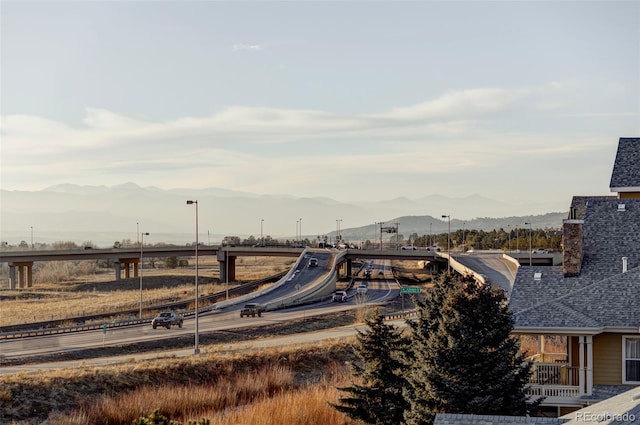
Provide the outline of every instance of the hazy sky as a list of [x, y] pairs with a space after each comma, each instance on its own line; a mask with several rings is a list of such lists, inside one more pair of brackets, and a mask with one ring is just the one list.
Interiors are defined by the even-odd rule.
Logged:
[[566, 210], [572, 195], [607, 194], [618, 138], [640, 136], [640, 1], [511, 1], [317, 2], [111, 1], [35, 2], [1, 1], [1, 189], [38, 190], [54, 184], [113, 185], [129, 182], [168, 189], [218, 187], [255, 193], [329, 197], [339, 200], [416, 198], [435, 193], [460, 198], [474, 193], [510, 203], [542, 198]]

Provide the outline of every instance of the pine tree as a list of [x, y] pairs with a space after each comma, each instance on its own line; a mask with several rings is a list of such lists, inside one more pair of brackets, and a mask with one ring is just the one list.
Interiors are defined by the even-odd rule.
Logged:
[[339, 404], [328, 403], [334, 408], [352, 418], [368, 424], [402, 424], [404, 412], [408, 406], [403, 394], [405, 381], [401, 374], [403, 366], [399, 358], [399, 353], [407, 349], [407, 341], [395, 327], [384, 323], [384, 317], [376, 312], [373, 318], [368, 318], [365, 322], [368, 328], [366, 332], [358, 331], [357, 340], [354, 350], [361, 363], [352, 364], [352, 374], [362, 379], [362, 385], [354, 384], [349, 387], [337, 388], [341, 391], [348, 395], [338, 399]]
[[508, 415], [525, 415], [535, 408], [535, 404], [529, 404], [524, 390], [531, 373], [531, 367], [519, 352], [519, 341], [510, 336], [513, 326], [513, 321], [504, 292], [479, 284], [469, 277], [455, 280], [447, 275], [438, 282], [423, 304], [418, 304], [418, 321], [411, 325], [412, 368], [406, 375], [408, 385], [405, 394], [411, 404], [405, 415], [406, 422], [413, 425], [431, 424], [436, 412], [456, 413]]

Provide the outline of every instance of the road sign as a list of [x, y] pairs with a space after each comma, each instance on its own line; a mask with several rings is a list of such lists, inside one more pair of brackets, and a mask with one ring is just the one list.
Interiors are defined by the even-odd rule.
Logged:
[[419, 293], [421, 292], [421, 288], [417, 287], [402, 287], [401, 289], [401, 293], [404, 294], [408, 293], [410, 294]]

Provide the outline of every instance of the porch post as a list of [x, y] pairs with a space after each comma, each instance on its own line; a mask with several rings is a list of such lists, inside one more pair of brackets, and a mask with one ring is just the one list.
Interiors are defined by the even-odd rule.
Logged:
[[593, 336], [587, 336], [586, 339], [587, 356], [586, 375], [586, 395], [592, 395], [593, 379]]
[[581, 396], [585, 395], [585, 336], [579, 336], [579, 374], [578, 378], [579, 384], [579, 395]]

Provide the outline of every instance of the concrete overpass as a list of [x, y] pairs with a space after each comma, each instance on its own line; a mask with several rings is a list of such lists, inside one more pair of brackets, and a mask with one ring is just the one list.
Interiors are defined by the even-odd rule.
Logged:
[[[28, 251], [0, 251], [0, 264], [9, 263], [9, 289], [32, 287], [33, 283], [33, 263], [42, 261], [114, 260], [115, 280], [121, 280], [123, 270], [126, 278], [137, 277], [141, 257], [196, 257], [196, 246], [184, 247], [158, 247], [124, 248], [64, 250]], [[423, 250], [399, 250], [391, 249], [375, 250], [345, 249], [337, 268], [346, 267], [345, 275], [352, 276], [352, 262], [359, 259], [382, 260], [428, 260], [433, 272], [437, 272], [450, 263], [452, 268], [459, 273], [464, 274], [471, 272], [477, 275], [478, 280], [483, 281], [482, 272], [476, 272], [455, 260], [455, 252], [451, 252], [452, 258], [449, 263], [447, 252], [439, 252]], [[273, 256], [298, 258], [303, 252], [305, 248], [269, 247], [251, 247], [209, 246], [199, 245], [197, 251], [199, 257], [215, 256], [220, 265], [220, 280], [235, 280], [235, 259], [240, 256]], [[561, 263], [562, 258], [561, 253], [533, 254], [526, 252], [510, 253], [510, 257], [521, 263], [529, 264], [530, 259], [534, 265], [556, 265]]]
[[[174, 257], [196, 257], [196, 246], [180, 247], [146, 247], [138, 248], [84, 249], [76, 250], [17, 251], [6, 251], [0, 252], [0, 264], [8, 262], [9, 270], [9, 289], [32, 287], [33, 283], [33, 274], [32, 270], [34, 262], [51, 261], [108, 260], [114, 260], [115, 280], [121, 280], [123, 270], [126, 278], [131, 277], [131, 270], [133, 270], [133, 277], [137, 277], [141, 257], [159, 257], [163, 258]], [[228, 270], [229, 280], [235, 280], [235, 261], [238, 256], [260, 256], [299, 257], [303, 250], [302, 248], [292, 248], [270, 247], [266, 248], [250, 247], [234, 247], [204, 246], [200, 245], [197, 250], [198, 257], [215, 256], [220, 263], [221, 279], [225, 281]]]

